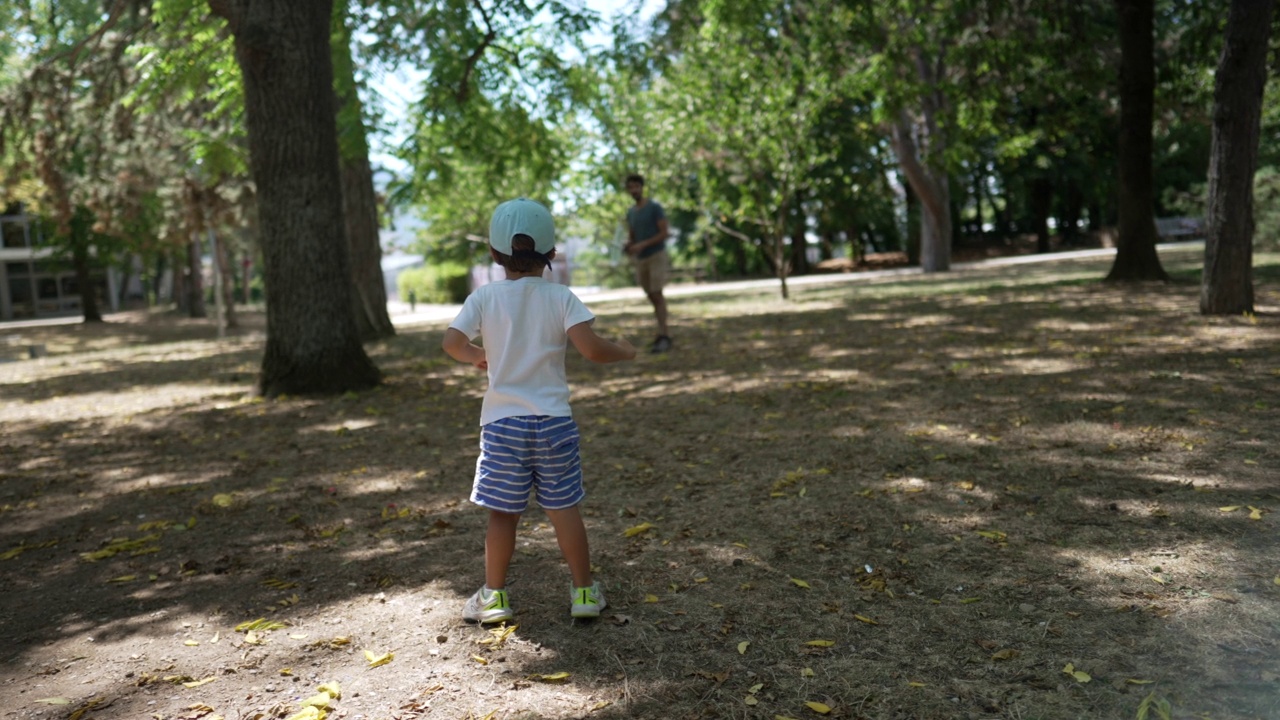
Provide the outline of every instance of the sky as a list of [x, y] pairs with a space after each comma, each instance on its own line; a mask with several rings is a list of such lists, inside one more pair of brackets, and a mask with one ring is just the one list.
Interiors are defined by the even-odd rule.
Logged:
[[[409, 106], [417, 95], [422, 76], [411, 70], [403, 70], [372, 80], [371, 87], [379, 95], [386, 111], [385, 122], [389, 127], [387, 136], [375, 139], [370, 157], [373, 163], [396, 172], [406, 171], [407, 167], [400, 161], [390, 155], [389, 150], [402, 141], [408, 129], [403, 119]], [[608, 43], [611, 37], [607, 23], [621, 11], [631, 11], [639, 5], [642, 22], [651, 19], [664, 4], [664, 0], [585, 0], [586, 7], [599, 13], [607, 25], [599, 31], [587, 37], [588, 44], [602, 46]]]

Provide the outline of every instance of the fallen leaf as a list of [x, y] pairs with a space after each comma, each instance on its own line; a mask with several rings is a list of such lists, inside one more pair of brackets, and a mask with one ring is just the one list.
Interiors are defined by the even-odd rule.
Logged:
[[477, 663], [483, 665], [489, 665], [489, 660], [481, 656], [476, 655], [472, 655], [471, 659]]
[[1001, 531], [995, 530], [979, 530], [975, 532], [981, 536], [1001, 543], [1007, 539], [1007, 534]]
[[857, 614], [854, 614], [854, 618], [866, 624], [875, 625], [879, 625], [878, 621], [875, 620], [869, 617]]
[[70, 699], [61, 697], [53, 697], [49, 698], [39, 699], [32, 702], [52, 705], [68, 705], [72, 702]]
[[1020, 654], [1018, 650], [1006, 648], [998, 651], [991, 655], [991, 659], [997, 661], [1003, 661], [1012, 659]]
[[790, 581], [798, 587], [806, 589], [810, 589], [810, 585], [805, 581], [800, 579], [794, 578], [790, 578]]
[[757, 705], [759, 701], [756, 697], [752, 695], [748, 695], [743, 699], [744, 704], [749, 706], [753, 706]]
[[184, 640], [184, 645], [189, 646], [199, 646], [200, 644], [198, 641], [194, 640], [186, 640], [185, 642]]
[[199, 687], [217, 680], [217, 676], [212, 676], [201, 680], [182, 683], [185, 688], [194, 688]]
[[970, 604], [975, 603], [981, 601], [981, 597], [969, 597], [971, 598], [966, 598], [959, 600], [960, 604]]
[[1250, 511], [1249, 520], [1261, 520], [1263, 516], [1263, 509], [1252, 506], [1248, 506]]
[[907, 683], [909, 687], [927, 687], [926, 683], [920, 682], [913, 682], [915, 681]]
[[1157, 681], [1152, 680], [1129, 678], [1124, 682], [1133, 685], [1142, 685], [1151, 684]]
[[752, 694], [756, 693], [764, 687], [764, 683], [758, 683], [748, 688], [748, 692]]
[[333, 699], [328, 693], [320, 692], [300, 702], [303, 706], [314, 707], [322, 709], [328, 709]]
[[1220, 512], [1227, 513], [1233, 512], [1240, 509], [1243, 506], [1237, 505], [1230, 506], [1226, 506], [1217, 508]]
[[644, 522], [640, 524], [626, 529], [623, 534], [626, 537], [632, 537], [646, 532], [651, 529], [654, 529], [656, 526], [648, 522]]
[[748, 641], [742, 641], [737, 645], [737, 649], [740, 655], [745, 653], [751, 643]]
[[537, 675], [536, 679], [546, 682], [562, 682], [568, 679], [571, 675], [571, 673], [563, 671], [548, 674]]
[[227, 508], [233, 504], [234, 500], [232, 495], [224, 493], [220, 493], [215, 495], [212, 499], [212, 503], [218, 507]]
[[833, 646], [836, 642], [829, 640], [812, 640], [806, 642], [805, 645], [816, 647], [829, 647]]
[[831, 712], [830, 706], [819, 702], [808, 701], [804, 704], [810, 709], [816, 713], [825, 715]]
[[288, 717], [287, 720], [324, 720], [325, 715], [320, 709], [313, 707], [305, 707], [303, 710]]
[[654, 603], [658, 603], [660, 600], [658, 596], [653, 594], [647, 594], [644, 601], [651, 604]]
[[1073, 663], [1067, 663], [1064, 667], [1062, 671], [1066, 674], [1070, 675], [1080, 683], [1086, 683], [1091, 681], [1092, 677], [1087, 673], [1083, 671], [1075, 670]]
[[364, 654], [367, 659], [369, 668], [374, 668], [391, 662], [394, 658], [394, 653], [390, 652], [380, 655], [376, 655], [375, 653], [365, 650]]
[[801, 669], [801, 677], [815, 677], [815, 673], [813, 669], [808, 667], [806, 667]]
[[611, 705], [612, 701], [605, 700], [599, 702], [590, 709], [590, 712], [592, 712], [603, 709]]

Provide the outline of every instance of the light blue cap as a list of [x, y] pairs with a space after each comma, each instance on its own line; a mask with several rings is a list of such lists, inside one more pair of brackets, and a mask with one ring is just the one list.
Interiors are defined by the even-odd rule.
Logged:
[[512, 255], [512, 240], [516, 234], [524, 234], [533, 238], [537, 252], [543, 254], [550, 252], [555, 246], [555, 234], [553, 218], [549, 210], [539, 202], [525, 198], [518, 198], [503, 203], [497, 207], [492, 216], [489, 232], [489, 241], [492, 248], [505, 255]]

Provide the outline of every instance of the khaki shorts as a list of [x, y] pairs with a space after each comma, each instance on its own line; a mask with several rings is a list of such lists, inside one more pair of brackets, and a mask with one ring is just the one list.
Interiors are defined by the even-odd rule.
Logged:
[[634, 260], [638, 284], [647, 293], [661, 292], [668, 279], [668, 254], [664, 251], [653, 254], [646, 258]]

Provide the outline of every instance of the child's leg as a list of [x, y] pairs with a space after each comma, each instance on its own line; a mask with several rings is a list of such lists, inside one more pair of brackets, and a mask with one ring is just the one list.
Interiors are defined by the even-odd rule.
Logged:
[[577, 505], [566, 509], [545, 511], [555, 530], [559, 546], [570, 569], [575, 587], [588, 587], [592, 585], [592, 578], [588, 540], [584, 525]]
[[491, 589], [501, 589], [505, 587], [507, 571], [515, 549], [516, 533], [521, 514], [507, 513], [491, 510], [485, 544], [485, 568], [486, 586]]

